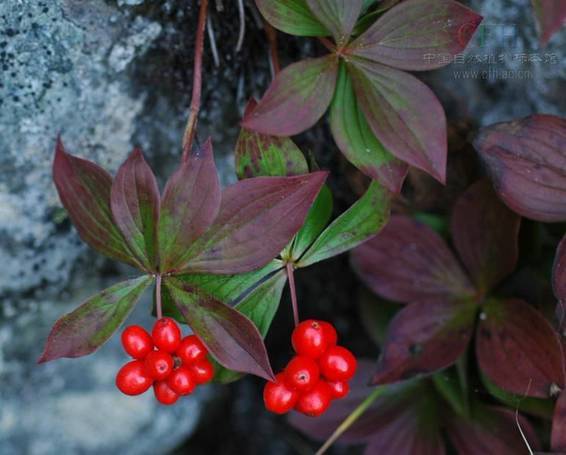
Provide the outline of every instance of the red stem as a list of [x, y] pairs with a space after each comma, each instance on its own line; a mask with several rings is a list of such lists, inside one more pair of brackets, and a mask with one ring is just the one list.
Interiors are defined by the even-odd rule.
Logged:
[[286, 264], [286, 268], [288, 277], [291, 296], [292, 305], [294, 320], [295, 328], [299, 323], [299, 318], [297, 298], [294, 277], [294, 269], [293, 264], [289, 262]]
[[330, 52], [334, 53], [336, 51], [336, 47], [334, 43], [326, 38], [322, 37], [318, 37], [319, 40]]
[[162, 317], [162, 308], [161, 289], [162, 279], [161, 275], [157, 275], [156, 280], [155, 293], [156, 309], [157, 319], [161, 319]]
[[270, 45], [270, 58], [273, 71], [275, 77], [281, 70], [280, 66], [278, 54], [277, 39], [277, 32], [274, 27], [270, 24], [264, 20], [265, 27], [265, 31]]
[[198, 120], [198, 114], [200, 109], [202, 81], [202, 59], [204, 44], [204, 35], [206, 24], [208, 0], [201, 0], [200, 5], [197, 29], [196, 34], [193, 79], [192, 98], [189, 116], [183, 139], [183, 153], [182, 157], [183, 161], [187, 160], [191, 149], [195, 134]]

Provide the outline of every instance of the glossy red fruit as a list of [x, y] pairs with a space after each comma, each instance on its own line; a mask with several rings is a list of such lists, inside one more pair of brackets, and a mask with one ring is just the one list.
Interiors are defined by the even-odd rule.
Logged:
[[147, 331], [142, 327], [138, 325], [133, 325], [128, 327], [122, 332], [121, 339], [122, 345], [127, 354], [136, 359], [143, 359], [147, 354], [153, 350], [153, 342], [151, 337]]
[[328, 408], [332, 399], [332, 392], [330, 386], [324, 381], [319, 381], [311, 390], [301, 395], [298, 400], [295, 407], [297, 411], [309, 416], [316, 417], [322, 415]]
[[172, 405], [178, 400], [179, 396], [175, 391], [171, 389], [166, 381], [159, 381], [154, 384], [154, 394], [157, 400], [161, 403], [165, 405]]
[[135, 360], [127, 363], [118, 371], [116, 378], [116, 386], [121, 392], [127, 395], [138, 395], [144, 393], [152, 385], [153, 380], [148, 373], [144, 365], [144, 362], [139, 360]]
[[176, 354], [181, 360], [184, 364], [190, 364], [199, 360], [205, 359], [208, 352], [204, 345], [196, 335], [190, 335], [182, 339], [176, 351]]
[[203, 384], [211, 381], [214, 376], [214, 368], [211, 362], [206, 358], [188, 365], [188, 368], [191, 373], [197, 384]]
[[332, 324], [328, 322], [324, 321], [318, 321], [322, 329], [327, 342], [327, 347], [335, 346], [337, 343], [338, 339], [338, 335], [336, 330]]
[[196, 382], [188, 368], [182, 366], [175, 369], [170, 375], [167, 380], [168, 385], [173, 391], [179, 395], [187, 395], [193, 392], [196, 386]]
[[309, 357], [315, 359], [321, 356], [326, 350], [328, 346], [327, 338], [320, 323], [315, 320], [305, 320], [295, 327], [292, 334], [292, 346], [297, 354]]
[[357, 366], [357, 362], [353, 354], [347, 349], [341, 346], [335, 346], [328, 349], [319, 360], [319, 364], [322, 375], [329, 381], [348, 381], [354, 376]]
[[327, 382], [331, 390], [333, 399], [339, 399], [343, 398], [349, 394], [350, 388], [348, 383], [344, 381], [339, 381], [335, 382]]
[[159, 381], [166, 379], [171, 373], [173, 371], [174, 363], [172, 356], [166, 352], [162, 351], [151, 351], [146, 357], [144, 362], [146, 369], [150, 376]]
[[155, 346], [161, 350], [171, 353], [175, 352], [179, 345], [181, 340], [181, 332], [179, 327], [173, 319], [169, 318], [162, 318], [157, 320], [152, 331], [152, 336]]
[[299, 396], [297, 391], [290, 388], [286, 385], [285, 377], [284, 373], [279, 373], [276, 377], [274, 382], [267, 382], [264, 388], [263, 395], [264, 403], [267, 410], [277, 414], [285, 414], [294, 408]]
[[285, 369], [286, 384], [291, 388], [296, 389], [299, 393], [311, 390], [320, 378], [320, 370], [315, 360], [305, 356], [296, 356], [290, 361]]

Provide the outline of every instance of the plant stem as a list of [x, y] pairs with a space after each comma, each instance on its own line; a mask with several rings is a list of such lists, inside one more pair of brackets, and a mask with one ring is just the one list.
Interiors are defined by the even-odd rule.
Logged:
[[162, 302], [161, 293], [162, 277], [159, 273], [156, 278], [155, 295], [156, 309], [157, 319], [161, 319], [163, 315], [162, 314]]
[[266, 21], [264, 21], [265, 30], [270, 47], [270, 58], [273, 75], [276, 76], [280, 71], [280, 66], [278, 54], [277, 39], [277, 32], [273, 26]]
[[299, 323], [299, 318], [297, 298], [296, 291], [294, 276], [294, 268], [292, 262], [287, 262], [286, 267], [288, 277], [291, 296], [292, 305], [294, 320], [295, 328]]
[[193, 77], [192, 98], [188, 121], [185, 130], [183, 140], [183, 151], [182, 160], [187, 161], [191, 149], [195, 134], [198, 120], [198, 114], [200, 109], [202, 81], [202, 59], [204, 44], [204, 35], [206, 24], [208, 0], [201, 0], [200, 5], [197, 29], [196, 33], [194, 63]]
[[376, 388], [369, 396], [365, 398], [363, 402], [345, 419], [324, 444], [316, 453], [315, 455], [323, 455], [339, 437], [350, 428], [352, 424], [356, 422], [376, 399], [384, 393], [387, 388], [386, 386], [381, 386]]
[[336, 46], [331, 41], [326, 38], [322, 37], [319, 37], [318, 39], [324, 46], [326, 48], [331, 52], [334, 53], [336, 50]]

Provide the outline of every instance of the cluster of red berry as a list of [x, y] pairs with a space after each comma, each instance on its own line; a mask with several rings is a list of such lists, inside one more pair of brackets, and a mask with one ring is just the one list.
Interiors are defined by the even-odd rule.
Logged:
[[116, 384], [119, 390], [128, 395], [138, 395], [144, 393], [152, 384], [156, 398], [161, 404], [170, 405], [176, 402], [180, 396], [187, 395], [193, 392], [196, 386], [210, 381], [215, 373], [213, 367], [207, 356], [208, 352], [206, 348], [197, 336], [192, 335], [182, 338], [181, 330], [175, 321], [169, 318], [160, 318], [154, 325], [151, 336], [143, 327], [136, 325], [129, 326], [124, 331], [121, 338], [124, 349], [134, 360], [127, 363], [119, 371], [116, 378]]
[[276, 375], [275, 382], [268, 382], [265, 386], [263, 395], [266, 408], [270, 411], [279, 414], [284, 414], [294, 409], [306, 415], [315, 417], [324, 413], [328, 408], [332, 400], [345, 397], [349, 391], [348, 381], [354, 376], [357, 364], [355, 357], [348, 349], [337, 345], [337, 333], [334, 327], [328, 322], [313, 320], [307, 320], [297, 325], [292, 334], [292, 345], [297, 355], [290, 361], [284, 371]]

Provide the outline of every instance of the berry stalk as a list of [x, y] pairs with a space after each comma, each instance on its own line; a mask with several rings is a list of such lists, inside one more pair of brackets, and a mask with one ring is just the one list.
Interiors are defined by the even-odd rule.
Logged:
[[162, 317], [162, 303], [161, 292], [162, 278], [160, 274], [158, 274], [156, 278], [155, 294], [156, 310], [157, 319], [160, 320]]
[[299, 318], [298, 305], [296, 291], [294, 276], [294, 268], [292, 263], [288, 262], [286, 265], [286, 267], [289, 283], [293, 312], [295, 328], [299, 323]]

